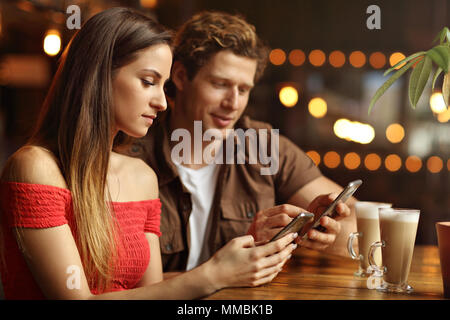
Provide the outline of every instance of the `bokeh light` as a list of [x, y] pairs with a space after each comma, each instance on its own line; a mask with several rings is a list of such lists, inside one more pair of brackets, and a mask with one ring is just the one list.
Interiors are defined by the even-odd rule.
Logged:
[[329, 151], [324, 155], [323, 160], [324, 164], [329, 168], [333, 168], [331, 169], [338, 167], [341, 161], [340, 156], [337, 152], [333, 151]]
[[297, 49], [293, 49], [289, 54], [289, 56], [288, 58], [290, 63], [294, 66], [300, 66], [304, 63], [306, 59], [306, 55], [305, 54], [302, 50]]
[[386, 57], [383, 53], [379, 52], [373, 52], [369, 57], [369, 62], [372, 67], [376, 69], [379, 69], [384, 67], [386, 63]]
[[321, 50], [316, 49], [311, 51], [308, 57], [310, 62], [312, 65], [317, 67], [321, 66], [325, 63], [326, 57], [323, 51]]
[[428, 158], [426, 165], [427, 165], [427, 169], [432, 173], [436, 173], [440, 172], [443, 168], [443, 162], [441, 158], [437, 156], [430, 156], [432, 157]]
[[273, 49], [270, 53], [269, 55], [269, 59], [272, 64], [276, 66], [283, 65], [286, 60], [286, 56], [285, 52], [281, 49]]
[[305, 153], [308, 155], [308, 156], [315, 164], [317, 166], [320, 164], [321, 160], [320, 154], [317, 152], [313, 150], [311, 150]]
[[316, 118], [321, 118], [325, 116], [327, 112], [327, 104], [325, 100], [319, 97], [318, 97], [311, 99], [308, 105], [308, 109], [311, 115]]
[[386, 157], [384, 162], [386, 169], [392, 172], [398, 171], [401, 167], [402, 165], [402, 161], [400, 157], [398, 155], [394, 154], [391, 154]]
[[347, 119], [338, 119], [335, 123], [333, 127], [334, 132], [339, 138], [363, 144], [367, 144], [373, 141], [375, 134], [374, 128], [372, 126], [355, 121], [350, 121]]
[[389, 125], [386, 130], [386, 136], [388, 140], [392, 143], [398, 143], [402, 141], [405, 135], [404, 127], [397, 123], [392, 123], [394, 124]]
[[44, 39], [43, 48], [45, 53], [50, 56], [54, 56], [58, 54], [60, 52], [61, 48], [61, 39], [59, 31], [54, 29], [50, 29], [52, 30], [48, 30], [46, 34]]
[[298, 93], [297, 89], [291, 86], [285, 86], [280, 90], [279, 95], [280, 102], [286, 107], [292, 107], [296, 105], [298, 101]]
[[[390, 66], [392, 67], [396, 64], [402, 60], [406, 58], [404, 54], [400, 52], [395, 52], [391, 54], [389, 60]], [[404, 62], [394, 69], [398, 70], [406, 64]]]
[[413, 156], [408, 156], [405, 162], [405, 166], [408, 171], [414, 173], [419, 171], [422, 167], [422, 160], [417, 156], [411, 155]]
[[443, 112], [447, 111], [447, 107], [444, 100], [443, 96], [441, 92], [434, 92], [430, 97], [429, 104], [430, 102], [430, 107], [433, 112], [438, 114]]
[[355, 51], [351, 53], [349, 57], [349, 61], [352, 66], [356, 68], [360, 68], [365, 65], [366, 61], [366, 57], [364, 53], [360, 51]]
[[371, 171], [374, 171], [379, 169], [381, 165], [381, 158], [375, 153], [371, 153], [367, 155], [366, 156], [364, 160], [364, 164], [367, 169]]
[[158, 2], [157, 0], [140, 0], [140, 3], [143, 8], [153, 9], [154, 8], [157, 6]]
[[446, 111], [442, 112], [437, 115], [437, 120], [442, 123], [445, 123], [449, 121], [450, 119], [450, 109], [449, 107]]
[[341, 51], [337, 50], [332, 52], [329, 54], [329, 64], [336, 68], [342, 67], [345, 63], [346, 59], [345, 54]]
[[361, 164], [361, 160], [360, 156], [356, 153], [354, 152], [350, 152], [345, 155], [343, 160], [345, 167], [351, 170], [357, 169], [360, 165]]

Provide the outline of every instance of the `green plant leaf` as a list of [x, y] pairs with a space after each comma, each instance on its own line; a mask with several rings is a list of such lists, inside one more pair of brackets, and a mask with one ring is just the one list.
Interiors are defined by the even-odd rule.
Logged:
[[417, 58], [426, 54], [428, 52], [422, 51], [420, 52], [418, 52], [409, 56], [395, 64], [394, 66], [389, 69], [385, 71], [384, 76], [388, 75], [389, 73], [393, 71], [399, 66], [404, 63], [406, 63], [413, 59]]
[[441, 69], [443, 68], [438, 67], [436, 70], [436, 71], [433, 78], [432, 85], [432, 90], [434, 90], [435, 84], [438, 77], [443, 70]]
[[418, 62], [411, 74], [409, 85], [409, 99], [411, 104], [414, 109], [422, 94], [431, 72], [432, 68], [432, 61], [427, 55], [425, 58]]
[[450, 49], [448, 46], [444, 45], [439, 45], [427, 51], [426, 55], [429, 57], [446, 73], [448, 72], [450, 56]]
[[412, 61], [411, 61], [400, 69], [389, 78], [376, 92], [372, 98], [369, 106], [368, 113], [369, 115], [371, 111], [376, 102], [392, 84], [399, 78], [409, 69], [410, 69], [412, 65], [417, 62], [414, 60]]
[[447, 108], [449, 107], [450, 93], [450, 73], [447, 73], [444, 77], [444, 79], [442, 89], [442, 94]]
[[443, 43], [443, 34], [445, 34], [444, 31], [444, 29], [442, 29], [433, 40], [432, 43], [436, 43], [441, 44]]
[[450, 32], [448, 28], [446, 27], [444, 27], [437, 35], [433, 40], [432, 43], [434, 43], [443, 44], [447, 37], [447, 41], [450, 41]]

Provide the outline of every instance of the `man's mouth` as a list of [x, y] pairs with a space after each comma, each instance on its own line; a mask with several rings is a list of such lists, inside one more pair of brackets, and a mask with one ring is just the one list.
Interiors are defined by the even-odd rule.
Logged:
[[219, 127], [227, 127], [232, 122], [233, 118], [228, 116], [217, 115], [215, 114], [211, 114], [213, 120], [215, 124]]

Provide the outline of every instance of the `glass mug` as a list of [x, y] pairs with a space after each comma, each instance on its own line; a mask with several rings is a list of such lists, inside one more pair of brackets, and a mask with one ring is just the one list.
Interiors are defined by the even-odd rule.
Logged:
[[[371, 268], [381, 271], [383, 275], [383, 283], [375, 289], [384, 292], [409, 293], [414, 290], [407, 282], [408, 277], [411, 265], [420, 212], [420, 210], [415, 209], [380, 208], [379, 212], [380, 232], [381, 240], [372, 244], [369, 251], [369, 262]], [[374, 256], [374, 251], [381, 246], [383, 267], [377, 265]]]
[[[350, 233], [347, 244], [347, 248], [351, 258], [355, 260], [359, 260], [359, 269], [354, 274], [355, 276], [362, 277], [369, 276], [372, 272], [369, 266], [368, 255], [370, 246], [375, 242], [380, 241], [380, 234], [378, 210], [380, 208], [388, 208], [392, 207], [392, 204], [386, 203], [363, 201], [359, 201], [355, 203], [355, 211], [357, 222], [357, 232]], [[382, 261], [381, 254], [378, 250], [374, 255], [374, 259], [380, 266]], [[353, 248], [353, 243], [356, 236], [358, 239], [358, 243], [359, 255], [356, 254]]]

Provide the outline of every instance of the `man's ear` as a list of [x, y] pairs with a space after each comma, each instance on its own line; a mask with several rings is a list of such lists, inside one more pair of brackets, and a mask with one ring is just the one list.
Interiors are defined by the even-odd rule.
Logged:
[[172, 72], [171, 79], [175, 86], [178, 91], [182, 91], [185, 87], [188, 80], [187, 73], [185, 66], [179, 61], [175, 61], [172, 67]]

